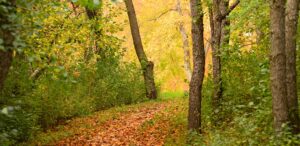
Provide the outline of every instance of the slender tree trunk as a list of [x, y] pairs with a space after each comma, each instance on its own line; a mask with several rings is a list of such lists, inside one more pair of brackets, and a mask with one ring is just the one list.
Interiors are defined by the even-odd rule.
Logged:
[[280, 134], [282, 130], [282, 124], [288, 122], [288, 115], [287, 98], [286, 75], [286, 64], [285, 41], [285, 0], [271, 0], [270, 3], [271, 10], [270, 14], [271, 24], [271, 56], [270, 60], [271, 64], [270, 68], [271, 72], [271, 89], [273, 101], [273, 106], [274, 126], [275, 130], [277, 134]]
[[213, 0], [212, 13], [213, 17], [212, 17], [213, 27], [211, 30], [212, 35], [212, 53], [213, 73], [213, 81], [214, 85], [213, 98], [213, 105], [216, 106], [219, 102], [219, 101], [222, 97], [222, 87], [221, 68], [221, 56], [220, 58], [221, 52], [221, 46], [222, 26], [222, 18], [221, 20], [222, 15], [220, 10], [220, 6], [221, 0]]
[[203, 24], [203, 14], [202, 10], [201, 1], [199, 0], [190, 0], [191, 13], [193, 21], [192, 22], [192, 29], [193, 51], [193, 72], [190, 84], [189, 107], [188, 122], [188, 126], [189, 130], [194, 130], [200, 133], [201, 131], [201, 110], [202, 88], [205, 69], [205, 51], [204, 46], [203, 29], [204, 31]]
[[[224, 48], [225, 48], [229, 46], [230, 36], [230, 22], [229, 18], [225, 17], [222, 21], [222, 25], [221, 40], [221, 47]], [[226, 13], [229, 7], [229, 0], [222, 0], [220, 4], [220, 8], [221, 12], [222, 15], [226, 15]]]
[[229, 45], [229, 39], [230, 31], [228, 27], [230, 26], [230, 22], [228, 18], [227, 17], [230, 13], [230, 12], [236, 8], [236, 7], [240, 2], [240, 0], [236, 0], [229, 8], [229, 1], [227, 0], [213, 0], [212, 7], [213, 8], [209, 8], [210, 24], [211, 30], [212, 48], [212, 52], [213, 74], [213, 79], [214, 87], [212, 103], [214, 108], [217, 108], [219, 104], [219, 101], [222, 97], [223, 92], [221, 72], [221, 52], [222, 52], [221, 48]]
[[[2, 44], [5, 50], [0, 50], [0, 92], [3, 88], [4, 84], [4, 82], [8, 74], [10, 66], [11, 66], [13, 59], [13, 52], [12, 50], [14, 46], [13, 43], [15, 39], [14, 34], [13, 36], [14, 31], [13, 28], [9, 27], [8, 28], [0, 27], [0, 37], [3, 41], [3, 44]], [[7, 14], [0, 14], [0, 25], [6, 25], [11, 26], [12, 24]], [[3, 2], [5, 5], [5, 7], [11, 7], [9, 14], [16, 13], [15, 10], [15, 8], [16, 0], [11, 0], [7, 2]]]
[[[222, 50], [228, 46], [229, 46], [230, 26], [230, 20], [226, 17], [228, 12], [229, 6], [229, 1], [227, 0], [214, 0], [212, 8], [209, 9], [210, 24], [211, 30], [212, 47], [213, 57], [212, 55], [213, 63], [213, 77], [214, 89], [213, 94], [212, 105], [214, 113], [214, 115], [217, 108], [219, 112], [221, 110], [223, 109], [219, 108], [220, 101], [222, 98], [223, 90], [221, 72], [221, 54]], [[213, 117], [217, 118], [212, 120], [214, 124], [217, 124], [219, 120], [220, 122], [222, 119], [223, 121], [222, 116], [215, 116]]]
[[126, 8], [127, 8], [127, 12], [129, 19], [131, 30], [132, 35], [135, 49], [136, 53], [142, 68], [143, 72], [144, 79], [145, 83], [146, 90], [146, 94], [149, 99], [156, 99], [157, 97], [157, 93], [154, 78], [154, 73], [153, 71], [154, 67], [154, 63], [150, 61], [148, 61], [148, 59], [144, 51], [140, 34], [138, 24], [134, 7], [132, 0], [125, 0]]
[[181, 23], [179, 27], [181, 34], [183, 42], [184, 59], [184, 67], [186, 74], [187, 81], [190, 82], [191, 80], [192, 73], [190, 59], [190, 55], [189, 46], [188, 37], [185, 29], [183, 24]]
[[[183, 43], [184, 59], [184, 67], [186, 74], [186, 75], [188, 82], [190, 82], [192, 74], [190, 61], [190, 57], [189, 44], [187, 32], [184, 26], [184, 22], [182, 21], [180, 21], [179, 24], [179, 28], [182, 38]], [[182, 12], [180, 0], [177, 0], [177, 7], [176, 9], [179, 14], [179, 15], [183, 17], [183, 12]]]
[[286, 77], [287, 93], [287, 97], [289, 112], [289, 117], [293, 131], [293, 132], [297, 133], [300, 132], [300, 123], [298, 109], [298, 103], [296, 75], [296, 41], [297, 29], [299, 10], [299, 0], [287, 0], [286, 10], [285, 25], [285, 30], [286, 46], [285, 44], [286, 50]]

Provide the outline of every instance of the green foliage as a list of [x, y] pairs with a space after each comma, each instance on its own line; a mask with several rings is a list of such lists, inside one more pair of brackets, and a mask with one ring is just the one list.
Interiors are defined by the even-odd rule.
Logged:
[[[92, 20], [88, 20], [85, 13], [76, 15], [67, 2], [42, 1], [28, 1], [29, 5], [25, 5], [19, 2], [18, 6], [17, 15], [22, 18], [19, 23], [21, 27], [19, 36], [27, 45], [22, 47], [22, 51], [15, 51], [14, 61], [5, 84], [4, 90], [0, 94], [0, 108], [3, 112], [0, 115], [0, 145], [14, 145], [19, 142], [25, 141], [33, 136], [38, 132], [42, 130], [46, 130], [73, 117], [87, 115], [99, 110], [121, 105], [141, 102], [145, 100], [144, 86], [142, 78], [142, 71], [133, 63], [123, 61], [123, 49], [121, 46], [121, 40], [114, 35], [122, 29], [113, 19], [119, 15], [119, 11], [113, 11], [113, 6], [109, 4], [104, 5], [107, 13], [99, 15], [97, 19]], [[89, 5], [90, 1], [77, 1], [82, 6], [97, 8], [98, 7]], [[84, 11], [84, 7], [79, 7], [79, 9]], [[93, 1], [95, 5], [98, 1]]]
[[[205, 135], [204, 141], [208, 141], [207, 145], [217, 146], [238, 145], [298, 145], [299, 141], [299, 136], [291, 134], [288, 129], [278, 137], [274, 136], [272, 110], [272, 99], [269, 86], [270, 81], [269, 72], [269, 29], [268, 9], [267, 3], [263, 0], [255, 1], [242, 1], [239, 7], [230, 16], [231, 20], [231, 34], [230, 38], [232, 42], [230, 46], [222, 46], [222, 78], [224, 90], [222, 101], [220, 106], [216, 109], [212, 108], [211, 103], [211, 99], [213, 86], [211, 74], [206, 80], [203, 91], [204, 96], [202, 109], [203, 111], [203, 127]], [[204, 139], [199, 136], [199, 140]], [[246, 15], [248, 17], [240, 17]]]
[[77, 4], [79, 4], [83, 6], [88, 7], [90, 9], [97, 9], [101, 7], [102, 7], [103, 3], [102, 0], [73, 0], [71, 1]]
[[[125, 50], [122, 46], [122, 40], [115, 35], [124, 28], [115, 21], [115, 17], [122, 17], [120, 7], [116, 8], [107, 1], [97, 0], [74, 0], [70, 1], [36, 0], [17, 0], [17, 7], [7, 6], [9, 0], [0, 0], [0, 17], [5, 19], [6, 23], [0, 23], [0, 35], [2, 30], [8, 28], [15, 31], [14, 48], [4, 48], [4, 40], [0, 37], [0, 50], [14, 49], [14, 60], [4, 87], [0, 94], [0, 145], [15, 145], [20, 142], [33, 139], [36, 134], [65, 122], [74, 117], [88, 115], [96, 111], [118, 106], [145, 101], [144, 85], [142, 77], [142, 70], [133, 63], [123, 61]], [[287, 126], [283, 125], [285, 129], [282, 134], [276, 137], [272, 127], [272, 100], [269, 87], [269, 33], [269, 6], [267, 0], [243, 0], [239, 5], [230, 15], [231, 25], [230, 46], [222, 46], [222, 75], [224, 91], [224, 96], [219, 107], [213, 109], [211, 98], [213, 90], [212, 74], [208, 74], [203, 85], [202, 124], [203, 133], [200, 135], [186, 130], [188, 104], [186, 98], [189, 93], [177, 92], [164, 92], [160, 94], [165, 100], [176, 98], [168, 113], [173, 113], [154, 120], [149, 120], [142, 126], [147, 129], [160, 121], [169, 121], [171, 128], [167, 136], [166, 145], [210, 145], [214, 146], [241, 145], [300, 145], [300, 135], [292, 135]], [[148, 12], [154, 9], [163, 12], [175, 4], [164, 1], [149, 0], [149, 4], [136, 12], [141, 13], [140, 17], [141, 31], [145, 48], [156, 65], [156, 73], [161, 75], [157, 78], [168, 89], [176, 88], [179, 78], [184, 77], [182, 65], [183, 53], [177, 50], [182, 48], [181, 37], [178, 30], [178, 23], [189, 24], [175, 12], [171, 11], [166, 13], [158, 20], [152, 21], [159, 13], [154, 16]], [[92, 20], [88, 19], [85, 13], [86, 8], [98, 12], [96, 18]], [[103, 121], [117, 117], [114, 110], [108, 117], [101, 115], [97, 117]], [[69, 132], [59, 131], [55, 138], [71, 135], [73, 131]], [[185, 11], [189, 1], [183, 3], [184, 17], [190, 13]], [[205, 0], [204, 7], [211, 6], [211, 1]], [[141, 66], [143, 70], [147, 63], [143, 59]], [[51, 138], [41, 136], [44, 141], [51, 141]], [[166, 84], [171, 79], [175, 83]], [[300, 66], [298, 65], [296, 70], [300, 71]], [[71, 1], [77, 8], [72, 7]], [[298, 48], [300, 43], [298, 38]], [[183, 84], [183, 79], [179, 83]], [[300, 65], [298, 56], [297, 61]]]
[[173, 92], [164, 92], [160, 94], [160, 98], [161, 97], [165, 100], [166, 99], [170, 99], [182, 97], [187, 97], [186, 93], [182, 91], [177, 91]]
[[31, 114], [24, 111], [23, 107], [19, 106], [8, 106], [3, 108], [0, 114], [0, 143], [3, 145], [11, 145], [18, 141], [22, 141], [26, 140], [31, 136], [32, 132], [36, 130], [37, 127], [35, 127], [36, 122], [34, 117], [35, 116]]
[[[20, 39], [16, 33], [15, 31], [18, 27], [17, 23], [16, 23], [18, 19], [18, 14], [17, 16], [16, 11], [15, 4], [12, 2], [14, 1], [0, 0], [0, 50], [5, 51], [9, 50], [13, 50], [15, 48], [20, 47], [23, 45], [20, 40]], [[13, 40], [11, 37], [7, 36], [8, 33], [14, 35], [15, 35]], [[4, 42], [7, 41], [9, 42]]]

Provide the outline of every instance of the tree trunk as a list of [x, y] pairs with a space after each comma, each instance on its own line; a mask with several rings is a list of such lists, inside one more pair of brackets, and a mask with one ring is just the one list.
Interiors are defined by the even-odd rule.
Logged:
[[[4, 84], [4, 82], [8, 74], [10, 66], [11, 66], [13, 58], [13, 52], [12, 50], [14, 46], [13, 43], [15, 39], [14, 34], [14, 28], [8, 27], [9, 28], [0, 27], [0, 36], [3, 41], [3, 44], [4, 50], [0, 50], [0, 92], [3, 88]], [[0, 14], [0, 25], [6, 25], [11, 26], [12, 24], [13, 23], [9, 20], [9, 16], [8, 15], [13, 13], [17, 13], [15, 11], [15, 6], [16, 0], [11, 0], [7, 2], [3, 2], [5, 5], [5, 7], [10, 7], [13, 9], [10, 9], [9, 14], [5, 14]]]
[[[192, 74], [190, 61], [190, 57], [189, 44], [187, 32], [184, 26], [184, 22], [182, 21], [180, 21], [179, 24], [179, 28], [182, 38], [183, 43], [184, 59], [184, 69], [186, 73], [187, 81], [190, 82]], [[183, 13], [182, 12], [180, 0], [177, 0], [177, 7], [176, 9], [179, 14], [179, 15], [183, 17]]]
[[[230, 36], [230, 22], [229, 18], [225, 17], [222, 21], [222, 25], [221, 40], [221, 48], [227, 48], [229, 46]], [[222, 15], [226, 15], [226, 13], [229, 7], [229, 0], [222, 0], [220, 4], [220, 10]]]
[[222, 97], [222, 88], [221, 69], [221, 56], [220, 58], [221, 52], [221, 46], [222, 26], [222, 18], [221, 20], [222, 15], [220, 10], [220, 6], [221, 0], [213, 0], [212, 13], [213, 17], [212, 17], [213, 27], [211, 30], [212, 35], [212, 53], [213, 73], [213, 81], [214, 85], [213, 98], [213, 105], [216, 106], [219, 102], [219, 101]]
[[193, 21], [192, 22], [192, 29], [193, 51], [193, 71], [191, 80], [190, 84], [189, 103], [188, 125], [189, 130], [193, 130], [199, 132], [200, 134], [201, 130], [201, 110], [202, 88], [205, 69], [205, 51], [204, 46], [203, 29], [204, 31], [203, 24], [203, 14], [200, 0], [190, 0], [191, 13]]
[[291, 123], [292, 128], [294, 133], [300, 132], [300, 123], [298, 109], [298, 104], [296, 74], [296, 40], [297, 30], [299, 7], [299, 0], [288, 0], [287, 3], [286, 8], [285, 27], [286, 49], [286, 77], [287, 93], [287, 97], [289, 112], [289, 119]]
[[270, 58], [271, 84], [271, 89], [273, 101], [273, 105], [274, 127], [277, 134], [280, 134], [282, 130], [282, 124], [288, 123], [288, 119], [287, 94], [286, 79], [286, 64], [285, 41], [285, 0], [271, 0], [270, 3], [271, 10], [270, 14], [271, 24], [271, 54]]
[[213, 0], [212, 7], [213, 8], [209, 8], [210, 25], [211, 29], [212, 48], [212, 52], [213, 74], [213, 81], [214, 87], [212, 103], [214, 108], [217, 108], [220, 103], [219, 102], [219, 101], [222, 97], [223, 92], [221, 72], [221, 52], [222, 52], [221, 48], [229, 45], [229, 39], [230, 31], [228, 27], [229, 27], [230, 23], [229, 19], [227, 17], [230, 13], [230, 12], [236, 8], [236, 7], [240, 2], [240, 0], [236, 0], [229, 8], [229, 1], [227, 0]]
[[138, 24], [134, 7], [132, 0], [125, 0], [126, 8], [127, 8], [127, 12], [129, 19], [132, 36], [136, 53], [142, 68], [143, 72], [144, 79], [145, 83], [146, 90], [146, 94], [149, 99], [156, 99], [157, 97], [157, 93], [154, 78], [153, 72], [154, 64], [153, 62], [149, 61], [144, 51], [140, 34]]

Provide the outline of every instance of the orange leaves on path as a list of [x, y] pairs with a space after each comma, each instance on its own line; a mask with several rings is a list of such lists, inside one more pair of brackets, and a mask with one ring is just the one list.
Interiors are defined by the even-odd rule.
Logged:
[[[145, 107], [140, 107], [139, 109], [133, 110], [127, 113], [122, 114], [122, 115], [115, 119], [111, 119], [100, 125], [92, 124], [96, 127], [84, 129], [80, 129], [81, 133], [73, 136], [69, 138], [64, 139], [56, 143], [56, 145], [97, 145], [106, 146], [117, 145], [136, 146], [159, 145], [163, 145], [167, 132], [167, 122], [165, 123], [159, 122], [155, 124], [155, 116], [163, 111], [167, 106], [165, 103], [149, 105]], [[88, 120], [93, 123], [96, 121]]]

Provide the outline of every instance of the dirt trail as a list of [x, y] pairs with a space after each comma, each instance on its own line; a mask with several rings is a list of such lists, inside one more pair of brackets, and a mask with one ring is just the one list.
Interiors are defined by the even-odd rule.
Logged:
[[[154, 107], [142, 107], [139, 109], [125, 114], [115, 119], [107, 121], [99, 126], [90, 129], [84, 130], [85, 132], [66, 139], [62, 140], [54, 145], [86, 145], [115, 146], [119, 145], [130, 146], [152, 146], [163, 145], [164, 139], [165, 136], [163, 132], [155, 132], [152, 134], [142, 134], [150, 131], [143, 131], [142, 127], [154, 118], [156, 114], [162, 111], [166, 108], [166, 104], [159, 104]], [[155, 126], [156, 131], [160, 131], [159, 126]]]

